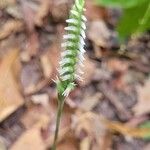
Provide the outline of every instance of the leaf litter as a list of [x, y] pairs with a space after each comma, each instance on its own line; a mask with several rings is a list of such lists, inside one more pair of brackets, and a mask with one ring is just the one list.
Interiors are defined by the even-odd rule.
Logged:
[[[150, 107], [149, 106], [149, 79], [148, 75], [150, 71], [149, 65], [150, 61], [149, 57], [150, 33], [145, 33], [140, 37], [129, 39], [125, 46], [126, 52], [118, 51], [118, 42], [116, 36], [117, 34], [110, 25], [114, 26], [112, 11], [109, 11], [105, 8], [97, 6], [91, 1], [86, 1], [86, 15], [88, 19], [87, 26], [87, 38], [86, 45], [87, 55], [84, 69], [85, 75], [83, 74], [84, 82], [79, 82], [77, 87], [66, 101], [60, 129], [58, 149], [63, 150], [71, 149], [76, 150], [100, 150], [98, 149], [106, 150], [115, 148], [125, 150], [128, 146], [126, 143], [130, 142], [131, 145], [135, 145], [134, 148], [140, 150], [140, 144], [133, 139], [138, 139], [144, 145], [144, 149], [146, 150], [150, 147], [144, 140], [147, 135], [150, 131], [149, 128], [141, 128], [140, 125], [149, 120]], [[63, 28], [70, 8], [73, 1], [69, 0], [56, 1], [50, 0], [21, 0], [20, 2], [13, 0], [2, 1], [0, 3], [0, 18], [2, 21], [0, 24], [1, 28], [0, 37], [0, 120], [0, 142], [1, 147], [8, 147], [12, 150], [23, 150], [30, 149], [45, 150], [51, 146], [53, 140], [57, 103], [57, 95], [54, 82], [52, 80], [56, 77], [59, 59], [60, 59], [60, 50], [61, 39], [63, 32]], [[18, 109], [22, 111], [18, 117], [17, 113]], [[115, 140], [118, 138], [123, 140]]]

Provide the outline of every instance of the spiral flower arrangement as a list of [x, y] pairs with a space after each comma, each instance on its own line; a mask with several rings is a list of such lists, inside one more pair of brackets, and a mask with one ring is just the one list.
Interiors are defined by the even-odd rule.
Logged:
[[83, 74], [82, 70], [84, 58], [84, 54], [85, 52], [84, 47], [85, 43], [84, 40], [86, 36], [85, 34], [86, 24], [85, 26], [86, 19], [84, 15], [83, 15], [85, 10], [84, 7], [85, 1], [83, 0], [75, 0], [75, 2], [70, 12], [70, 16], [68, 20], [65, 21], [69, 24], [68, 25], [65, 29], [66, 33], [63, 37], [63, 42], [61, 46], [62, 46], [63, 50], [61, 54], [61, 58], [60, 63], [59, 61], [60, 66], [58, 70], [58, 76], [56, 81], [58, 94], [58, 108], [56, 126], [54, 141], [52, 148], [52, 150], [56, 150], [56, 147], [58, 135], [60, 120], [62, 112], [65, 99], [74, 88], [75, 86], [75, 80], [82, 80], [81, 74], [82, 75]]

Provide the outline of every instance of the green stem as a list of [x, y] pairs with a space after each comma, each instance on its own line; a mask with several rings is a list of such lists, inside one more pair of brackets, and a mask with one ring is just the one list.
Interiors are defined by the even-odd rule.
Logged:
[[53, 145], [51, 150], [56, 150], [57, 141], [58, 137], [59, 129], [61, 117], [64, 104], [64, 100], [62, 100], [58, 102], [58, 108], [57, 115], [56, 126], [54, 140]]

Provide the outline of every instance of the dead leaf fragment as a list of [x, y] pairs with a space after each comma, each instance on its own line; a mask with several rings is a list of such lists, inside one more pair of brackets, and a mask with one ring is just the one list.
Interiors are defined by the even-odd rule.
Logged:
[[39, 94], [37, 95], [33, 95], [31, 96], [31, 100], [36, 104], [40, 104], [46, 108], [48, 107], [49, 103], [49, 98], [48, 94]]
[[136, 115], [141, 115], [146, 113], [150, 113], [150, 79], [149, 79], [144, 83], [146, 84], [142, 87], [139, 87], [137, 88], [138, 92], [138, 101], [134, 108], [133, 107], [133, 111], [134, 111]]
[[104, 47], [108, 47], [108, 43], [109, 45], [108, 41], [111, 35], [110, 31], [109, 30], [104, 22], [105, 21], [100, 20], [96, 21], [91, 22], [90, 26], [89, 27], [89, 29], [87, 35], [90, 40], [93, 41], [94, 44], [98, 46]]
[[48, 14], [50, 6], [50, 1], [48, 0], [42, 0], [38, 10], [37, 12], [34, 20], [36, 25], [41, 26], [43, 25], [43, 21], [44, 17]]
[[40, 129], [35, 127], [36, 128], [32, 128], [24, 133], [19, 139], [11, 148], [10, 150], [34, 150], [32, 149], [39, 150], [44, 150], [46, 149], [43, 141], [42, 140], [40, 132]]
[[41, 57], [41, 65], [43, 69], [43, 73], [46, 78], [49, 78], [51, 76], [53, 69], [52, 71], [52, 66], [48, 56], [47, 54], [42, 56]]
[[19, 87], [17, 82], [14, 77], [13, 71], [13, 67], [14, 63], [18, 56], [18, 50], [14, 49], [15, 50], [12, 50], [3, 58], [1, 63], [0, 64], [0, 121], [2, 121], [4, 119], [13, 112], [20, 106], [23, 104], [23, 99], [19, 91]]
[[14, 20], [10, 20], [6, 22], [1, 28], [0, 36], [0, 40], [1, 40], [7, 37], [11, 34], [13, 33], [20, 32], [22, 29], [23, 31], [23, 23], [20, 21]]
[[144, 138], [147, 134], [148, 132], [149, 134], [150, 130], [149, 128], [139, 128], [131, 127], [119, 122], [114, 122], [106, 121], [106, 123], [109, 129], [111, 129], [113, 131], [118, 132], [125, 136], [133, 137], [138, 138]]
[[92, 110], [92, 108], [93, 108], [97, 105], [99, 101], [102, 96], [102, 94], [100, 93], [96, 93], [95, 95], [91, 96], [86, 96], [82, 102], [79, 107], [83, 110], [88, 111]]
[[90, 150], [91, 141], [89, 137], [86, 137], [81, 141], [80, 146], [80, 150]]
[[89, 20], [93, 20], [106, 19], [107, 17], [107, 12], [105, 8], [103, 7], [101, 7], [95, 4], [95, 2], [90, 0], [86, 0], [86, 8], [87, 12], [86, 10], [85, 15], [88, 19]]
[[16, 3], [16, 0], [0, 0], [0, 9], [2, 9], [10, 5], [12, 5]]

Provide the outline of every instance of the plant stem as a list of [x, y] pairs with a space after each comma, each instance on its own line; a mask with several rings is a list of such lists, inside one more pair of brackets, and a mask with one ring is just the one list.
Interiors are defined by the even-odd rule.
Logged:
[[58, 102], [58, 106], [57, 115], [56, 126], [54, 140], [53, 145], [51, 150], [56, 150], [57, 141], [58, 137], [59, 129], [61, 117], [64, 104], [64, 100], [62, 100]]

